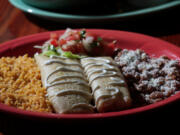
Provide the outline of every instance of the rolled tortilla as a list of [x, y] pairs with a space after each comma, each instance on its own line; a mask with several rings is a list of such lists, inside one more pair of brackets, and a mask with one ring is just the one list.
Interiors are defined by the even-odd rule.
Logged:
[[121, 110], [126, 108], [130, 106], [131, 104], [131, 100], [130, 93], [129, 93], [127, 85], [124, 78], [121, 73], [117, 66], [115, 64], [112, 58], [108, 57], [89, 57], [81, 59], [81, 63], [83, 67], [88, 80], [89, 80], [89, 84], [91, 85], [95, 102], [98, 112], [105, 112]]
[[93, 113], [94, 109], [92, 105], [90, 104], [92, 96], [90, 87], [89, 86], [86, 79], [85, 79], [83, 74], [83, 70], [79, 61], [78, 60], [59, 57], [55, 56], [51, 57], [50, 58], [45, 56], [39, 55], [35, 55], [35, 59], [40, 69], [41, 73], [42, 82], [44, 86], [47, 90], [47, 95], [54, 108], [54, 110], [58, 113]]

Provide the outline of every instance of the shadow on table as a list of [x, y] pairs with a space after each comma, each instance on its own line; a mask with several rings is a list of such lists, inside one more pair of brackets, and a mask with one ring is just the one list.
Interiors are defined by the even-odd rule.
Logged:
[[101, 22], [86, 22], [88, 21], [82, 22], [69, 22], [63, 23], [52, 21], [46, 20], [26, 14], [26, 17], [33, 23], [49, 31], [61, 29], [66, 29], [67, 27], [76, 28], [93, 28], [112, 29], [121, 30], [137, 32], [146, 34], [154, 36], [165, 36], [167, 35], [179, 33], [180, 29], [179, 25], [180, 25], [178, 14], [180, 11], [180, 7], [176, 7], [176, 8], [163, 11], [160, 12], [147, 15], [122, 19], [114, 21], [114, 22], [109, 20]]
[[179, 129], [179, 123], [180, 119], [179, 115], [180, 113], [180, 109], [178, 109], [180, 104], [180, 101], [173, 103], [164, 107], [158, 108], [160, 109], [151, 110], [147, 112], [131, 115], [124, 117], [114, 118], [102, 119], [72, 120], [74, 119], [68, 120], [58, 120], [54, 121], [46, 119], [41, 120], [41, 121], [37, 119], [32, 119], [14, 116], [1, 113], [0, 114], [0, 131], [2, 132], [6, 135], [25, 135], [48, 134], [52, 135], [61, 134], [77, 134], [81, 135], [90, 134], [94, 135], [95, 134], [111, 134], [109, 135], [117, 134], [121, 134], [125, 133], [127, 134], [131, 133], [136, 134], [136, 133], [145, 135], [143, 134], [149, 133], [154, 134], [158, 131], [162, 132], [160, 133], [162, 134], [171, 131], [171, 135], [172, 134], [176, 133]]

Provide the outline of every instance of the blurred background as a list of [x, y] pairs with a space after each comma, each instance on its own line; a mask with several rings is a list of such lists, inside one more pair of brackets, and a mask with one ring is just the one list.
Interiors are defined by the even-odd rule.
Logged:
[[[148, 5], [140, 6], [135, 6], [131, 3], [115, 1], [111, 3], [111, 2], [105, 4], [100, 4], [99, 8], [91, 7], [90, 12], [85, 10], [86, 9], [80, 10], [66, 11], [52, 10], [48, 9], [49, 13], [50, 12], [59, 14], [84, 16], [86, 18], [93, 18], [91, 19], [80, 19], [76, 20], [71, 17], [67, 17], [61, 21], [63, 19], [56, 19], [52, 20], [47, 17], [38, 17], [32, 13], [23, 12], [17, 8], [11, 5], [8, 1], [0, 0], [0, 28], [1, 26], [0, 33], [0, 41], [1, 43], [10, 39], [14, 39], [14, 38], [32, 34], [41, 32], [46, 31], [51, 31], [55, 30], [64, 29], [68, 27], [75, 28], [91, 28], [110, 29], [123, 30], [142, 33], [154, 36], [160, 36], [166, 40], [166, 35], [170, 36], [169, 35], [178, 33], [180, 28], [179, 26], [180, 22], [178, 18], [179, 18], [180, 9], [178, 5], [174, 5], [173, 7], [162, 10], [164, 8], [162, 7], [158, 10], [151, 9], [152, 6]], [[112, 16], [115, 15], [120, 15], [123, 14], [123, 16], [117, 17], [112, 19], [111, 17], [105, 17], [108, 15]], [[145, 11], [140, 11], [143, 9], [147, 9], [148, 6], [149, 13], [145, 13]], [[127, 12], [132, 14], [137, 11], [136, 15], [132, 15], [128, 16]], [[97, 19], [104, 16], [105, 19]], [[163, 5], [161, 4], [154, 7], [161, 6]], [[47, 9], [40, 9], [46, 11]], [[101, 3], [104, 1], [99, 1]], [[170, 2], [165, 2], [166, 4]]]

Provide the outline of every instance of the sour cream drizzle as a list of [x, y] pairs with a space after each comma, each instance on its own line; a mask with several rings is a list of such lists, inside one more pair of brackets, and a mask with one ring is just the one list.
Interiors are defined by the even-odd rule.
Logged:
[[109, 64], [103, 63], [94, 63], [88, 62], [90, 63], [84, 64], [85, 70], [86, 70], [94, 66], [104, 66], [108, 68], [113, 69], [114, 67]]
[[82, 95], [89, 99], [92, 99], [92, 95], [88, 92], [81, 90], [67, 89], [65, 90], [61, 90], [57, 92], [56, 91], [56, 96], [63, 96], [69, 94], [77, 94]]
[[[111, 69], [101, 69], [97, 70], [95, 72], [95, 70], [89, 73], [88, 77], [89, 81], [89, 84], [92, 84], [93, 81], [99, 78], [110, 77], [114, 76], [118, 76], [119, 74], [115, 71], [107, 71]], [[99, 74], [98, 74], [93, 77], [90, 77], [95, 73], [101, 73]]]
[[[88, 60], [90, 60], [101, 61], [105, 63], [111, 63], [111, 61], [107, 59], [98, 57], [88, 57], [83, 59]], [[86, 64], [87, 64], [87, 63], [86, 62]]]
[[65, 79], [72, 78], [78, 78], [84, 80], [84, 79], [83, 75], [80, 74], [76, 75], [64, 75], [56, 77], [49, 82], [48, 80], [49, 83], [53, 83], [53, 82]]
[[116, 81], [114, 82], [107, 83], [110, 85], [123, 86], [125, 86], [125, 81], [119, 78], [112, 77], [109, 79]]
[[[68, 72], [76, 72], [82, 74], [83, 74], [82, 71], [83, 70], [77, 69], [73, 69], [66, 67], [58, 66], [60, 67], [57, 67], [54, 71], [49, 74], [48, 75], [46, 79], [46, 83], [50, 77], [54, 74], [61, 71]], [[64, 77], [66, 77], [65, 75]], [[52, 64], [53, 64], [53, 63], [52, 62]]]
[[87, 86], [88, 88], [89, 84], [88, 86], [87, 82], [80, 80], [79, 81], [75, 80], [76, 81], [57, 81], [53, 83], [49, 84], [46, 85], [47, 90], [48, 88], [56, 85], [69, 84], [75, 83], [75, 84]]
[[[49, 61], [48, 59], [44, 64], [46, 66], [56, 63], [57, 64], [59, 64], [55, 70], [48, 74], [45, 81], [45, 85], [46, 89], [47, 89], [54, 86], [59, 85], [69, 84], [69, 85], [73, 84], [82, 85], [89, 88], [89, 87], [88, 83], [84, 79], [81, 65], [77, 62], [78, 63], [73, 62], [69, 63], [62, 61], [66, 58], [60, 58], [56, 56], [51, 56]], [[92, 94], [90, 92], [82, 90], [68, 89], [64, 89], [66, 90], [60, 90], [57, 92], [50, 92], [48, 95], [54, 96], [52, 95], [58, 96], [62, 96], [70, 94], [76, 94], [81, 95], [85, 97], [89, 100], [92, 98]], [[76, 74], [59, 76], [54, 78], [50, 81], [49, 82], [50, 77], [55, 74], [61, 71], [64, 72], [73, 72], [78, 74]], [[79, 103], [77, 104], [73, 104], [72, 109], [78, 107], [87, 107], [91, 109], [94, 109], [94, 107], [87, 103], [83, 103], [79, 104]], [[77, 80], [66, 80], [69, 78], [77, 78]], [[73, 68], [67, 67], [69, 66], [76, 66], [78, 67], [71, 69]], [[58, 59], [53, 59], [56, 58]]]
[[[97, 98], [96, 96], [96, 104], [98, 103], [100, 99], [104, 99], [115, 98], [118, 93], [120, 93], [120, 91], [118, 87], [115, 86], [125, 86], [125, 82], [124, 81], [121, 77], [121, 74], [118, 72], [116, 67], [114, 63], [107, 59], [98, 57], [98, 58], [89, 57], [82, 60], [88, 60], [82, 63], [83, 68], [84, 66], [85, 72], [89, 81], [90, 86], [96, 79], [108, 77], [113, 81], [107, 82], [108, 83], [106, 84], [110, 86], [104, 89], [105, 91], [103, 95], [103, 92], [101, 90], [101, 86], [99, 85], [95, 86], [97, 87], [92, 88], [93, 90], [93, 94], [92, 92], [93, 96], [96, 91]], [[101, 66], [100, 68], [97, 66]]]
[[[104, 94], [100, 93], [99, 95], [98, 93], [98, 96], [96, 100], [96, 105], [98, 103], [100, 99], [107, 98], [111, 98], [111, 97], [115, 98], [116, 95], [120, 92], [118, 88], [114, 87], [110, 88], [107, 88], [105, 89], [111, 93]], [[99, 92], [101, 92], [100, 90]], [[98, 92], [98, 91], [97, 90], [97, 92]]]
[[69, 66], [77, 66], [81, 67], [82, 66], [78, 63], [67, 63], [57, 59], [51, 59], [49, 60], [44, 63], [45, 65], [49, 65], [55, 63], [56, 63]]
[[68, 58], [66, 57], [54, 55], [51, 55], [50, 57], [51, 59], [56, 58], [64, 60]]

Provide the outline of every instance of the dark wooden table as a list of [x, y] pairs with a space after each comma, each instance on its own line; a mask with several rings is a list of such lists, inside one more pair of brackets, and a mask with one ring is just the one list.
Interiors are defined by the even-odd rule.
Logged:
[[[48, 21], [42, 20], [33, 16], [26, 14], [10, 5], [7, 0], [0, 0], [0, 43], [2, 43], [16, 38], [41, 32], [62, 29], [69, 27], [74, 28], [97, 28], [110, 29], [123, 30], [142, 33], [160, 38], [167, 41], [172, 43], [180, 47], [180, 24], [179, 17], [180, 9], [179, 7], [172, 9], [153, 14], [130, 19], [117, 22], [113, 22], [108, 24], [74, 24], [68, 23], [70, 24], [65, 24]], [[172, 125], [174, 126], [177, 121], [178, 123], [180, 119], [179, 117], [180, 111], [177, 109], [180, 107], [180, 103], [178, 102], [170, 105], [161, 109], [156, 110], [152, 112], [148, 112], [146, 115], [142, 114], [138, 116], [132, 118], [128, 118], [129, 120], [125, 118], [122, 120], [116, 121], [118, 124], [117, 129], [124, 121], [125, 126], [138, 127], [136, 121], [142, 123], [138, 126], [148, 125], [144, 128], [148, 130], [150, 126], [152, 130], [153, 129], [158, 129], [158, 125], [163, 125], [168, 130], [169, 126]], [[7, 121], [9, 121], [11, 126], [16, 124], [12, 122], [18, 120], [4, 114], [0, 114], [3, 118], [6, 124], [4, 125], [0, 124], [0, 132], [4, 132], [8, 131]], [[109, 120], [107, 125], [115, 123], [111, 120]], [[28, 126], [32, 127], [31, 126], [35, 123], [31, 122]], [[170, 120], [171, 124], [166, 120]], [[153, 121], [153, 125], [149, 124]], [[92, 125], [89, 127], [92, 128]], [[24, 122], [27, 124], [28, 122]]]

